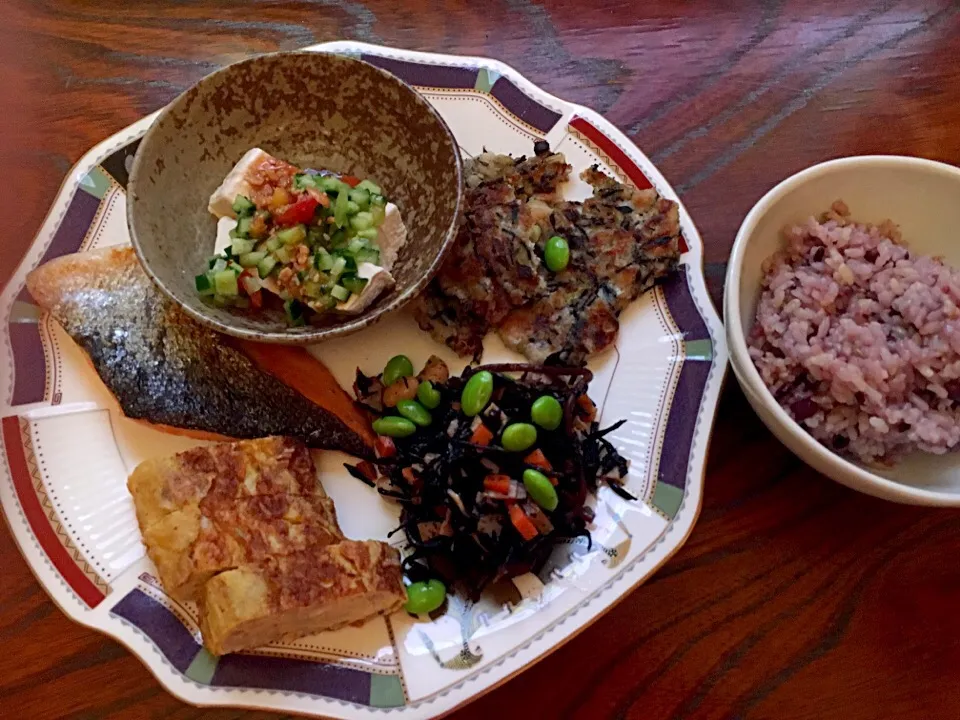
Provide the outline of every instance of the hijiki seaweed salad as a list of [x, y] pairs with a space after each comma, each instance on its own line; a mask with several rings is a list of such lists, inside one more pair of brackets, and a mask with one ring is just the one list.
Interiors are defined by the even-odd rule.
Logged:
[[636, 500], [623, 487], [629, 464], [605, 437], [625, 421], [600, 429], [595, 406], [586, 393], [592, 374], [587, 368], [518, 364], [496, 364], [468, 368], [461, 377], [451, 377], [443, 361], [433, 356], [416, 377], [410, 360], [403, 355], [392, 358], [382, 374], [370, 378], [358, 370], [354, 389], [359, 402], [380, 417], [372, 423], [377, 433], [377, 460], [347, 467], [351, 474], [402, 505], [401, 524], [412, 550], [403, 562], [414, 595], [420, 590], [434, 599], [425, 605], [432, 610], [442, 602], [442, 582], [475, 599], [488, 584], [540, 569], [553, 548], [560, 540], [584, 536], [589, 540], [594, 511], [585, 502], [601, 481], [625, 499]]

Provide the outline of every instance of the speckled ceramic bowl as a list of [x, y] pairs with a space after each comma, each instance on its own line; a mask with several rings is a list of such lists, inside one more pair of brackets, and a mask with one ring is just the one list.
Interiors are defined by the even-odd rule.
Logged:
[[[155, 283], [192, 317], [224, 333], [254, 340], [290, 344], [306, 344], [359, 330], [407, 303], [429, 282], [454, 238], [460, 203], [462, 170], [458, 147], [448, 127], [427, 101], [395, 76], [359, 60], [327, 53], [293, 52], [259, 56], [233, 64], [204, 78], [165, 109], [141, 141], [129, 178], [127, 211], [131, 238], [139, 259]], [[325, 168], [374, 180], [400, 208], [409, 237], [393, 269], [397, 286], [358, 317], [330, 317], [323, 325], [290, 328], [279, 311], [252, 313], [213, 308], [201, 301], [194, 288], [194, 277], [204, 268], [215, 242], [216, 220], [206, 209], [209, 197], [235, 163], [254, 146], [302, 167]]]

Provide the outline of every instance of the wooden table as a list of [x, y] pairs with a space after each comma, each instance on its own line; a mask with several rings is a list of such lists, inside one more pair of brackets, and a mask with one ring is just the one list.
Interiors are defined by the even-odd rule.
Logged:
[[[68, 168], [94, 143], [166, 103], [203, 74], [246, 55], [340, 38], [360, 39], [418, 49], [487, 55], [507, 61], [551, 93], [597, 108], [634, 138], [674, 184], [703, 233], [710, 285], [719, 304], [725, 261], [742, 216], [768, 187], [801, 168], [836, 156], [901, 152], [960, 164], [960, 4], [946, 0], [832, 0], [586, 2], [371, 0], [364, 4], [327, 0], [245, 5], [235, 2], [120, 3], [8, 0], [4, 5], [0, 52], [0, 147], [7, 211], [0, 256], [0, 286], [30, 241]], [[719, 413], [700, 520], [685, 547], [654, 577], [583, 634], [525, 673], [455, 714], [457, 718], [524, 717], [615, 718], [960, 718], [960, 618], [955, 608], [960, 584], [960, 521], [954, 512], [901, 507], [848, 491], [803, 466], [764, 429], [730, 379]], [[19, 718], [267, 718], [271, 713], [195, 710], [167, 694], [133, 656], [114, 642], [72, 623], [46, 598], [6, 532], [0, 532], [0, 715]]]

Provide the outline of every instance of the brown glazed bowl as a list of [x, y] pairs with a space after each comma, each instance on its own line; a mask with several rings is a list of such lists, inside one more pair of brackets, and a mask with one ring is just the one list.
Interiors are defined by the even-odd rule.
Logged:
[[[221, 332], [251, 340], [288, 344], [307, 344], [360, 330], [410, 301], [432, 279], [455, 235], [462, 193], [462, 167], [457, 145], [446, 123], [423, 97], [395, 76], [362, 61], [328, 53], [288, 52], [254, 57], [223, 68], [200, 81], [165, 108], [143, 138], [136, 155], [128, 185], [127, 218], [133, 245], [143, 267], [159, 288], [193, 318]], [[207, 211], [208, 198], [243, 154], [254, 146], [303, 168], [327, 169], [373, 180], [399, 208], [408, 231], [407, 240], [392, 271], [397, 285], [359, 316], [324, 318], [324, 324], [289, 328], [281, 311], [252, 312], [215, 308], [203, 302], [195, 290], [194, 277], [203, 271], [216, 241], [216, 219]]]

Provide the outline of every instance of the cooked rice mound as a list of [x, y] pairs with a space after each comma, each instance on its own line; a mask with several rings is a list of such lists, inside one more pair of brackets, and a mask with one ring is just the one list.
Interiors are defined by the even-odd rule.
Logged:
[[888, 464], [914, 449], [939, 454], [955, 449], [960, 437], [960, 273], [937, 258], [912, 254], [902, 242], [897, 227], [888, 221], [879, 226], [851, 222], [847, 207], [839, 202], [819, 222], [813, 218], [786, 231], [786, 248], [765, 261], [762, 289], [748, 350], [766, 385], [789, 414], [821, 443], [856, 460]]

